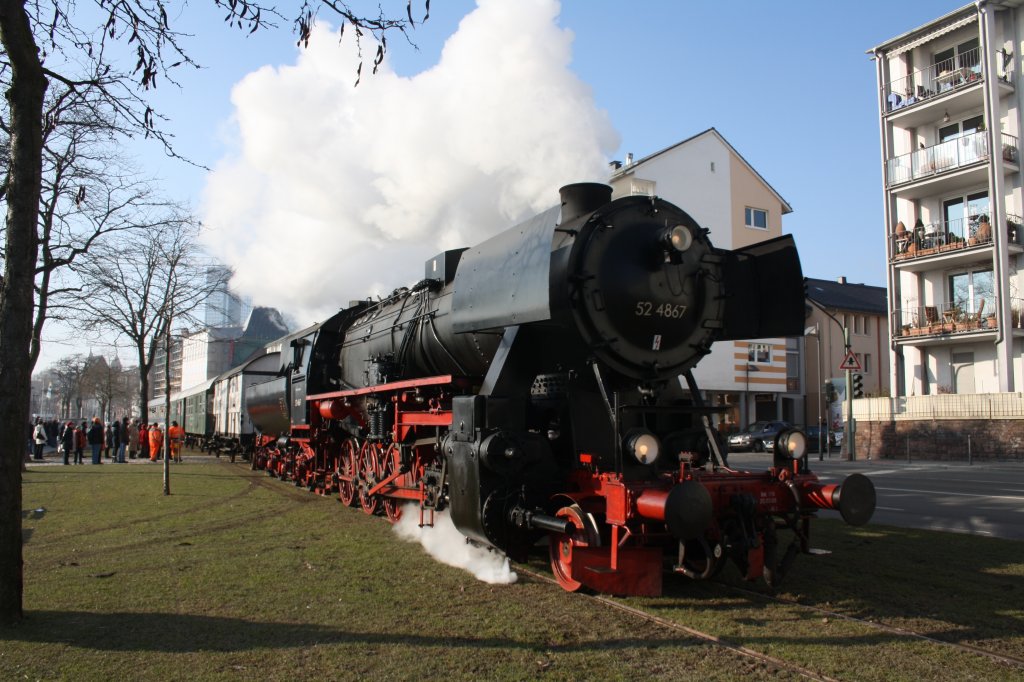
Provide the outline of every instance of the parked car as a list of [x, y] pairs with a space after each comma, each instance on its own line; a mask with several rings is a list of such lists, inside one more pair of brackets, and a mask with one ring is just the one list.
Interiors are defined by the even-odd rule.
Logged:
[[808, 452], [818, 452], [820, 442], [823, 450], [827, 450], [829, 445], [827, 440], [828, 438], [828, 429], [815, 425], [811, 425], [803, 429], [807, 436], [808, 440]]
[[[742, 431], [732, 434], [728, 438], [728, 444], [730, 451], [751, 450], [758, 452], [771, 448], [778, 433], [783, 430], [792, 428], [792, 425], [784, 421], [759, 421], [752, 424]], [[766, 449], [765, 442], [770, 443]]]
[[[818, 434], [821, 433], [821, 448], [823, 452], [829, 450], [829, 439], [831, 442], [831, 450], [839, 450], [843, 442], [843, 431], [829, 431], [827, 428], [823, 429], [819, 426], [799, 426], [798, 428], [807, 435], [807, 453], [818, 453]], [[775, 438], [778, 434], [777, 430], [774, 434], [767, 435], [762, 438], [762, 446], [765, 452], [770, 452], [775, 445]]]

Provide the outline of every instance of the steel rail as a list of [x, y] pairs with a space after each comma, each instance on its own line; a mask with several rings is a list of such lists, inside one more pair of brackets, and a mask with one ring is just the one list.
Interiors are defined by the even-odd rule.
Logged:
[[[608, 596], [574, 593], [575, 597], [597, 602], [663, 627], [684, 633], [694, 638], [729, 650], [744, 657], [751, 658], [779, 669], [795, 673], [802, 677], [820, 682], [839, 682], [837, 679], [784, 660], [757, 651], [690, 627], [644, 611], [622, 603]], [[552, 577], [536, 572], [521, 565], [515, 565], [516, 572], [556, 586], [562, 589]]]

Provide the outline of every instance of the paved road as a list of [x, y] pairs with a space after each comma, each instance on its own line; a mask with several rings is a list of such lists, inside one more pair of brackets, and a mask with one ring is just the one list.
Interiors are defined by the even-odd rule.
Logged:
[[[859, 472], [870, 477], [876, 488], [877, 504], [872, 523], [973, 534], [1019, 540], [1024, 540], [1024, 463], [994, 463], [976, 464], [918, 461], [910, 463], [890, 460], [843, 462], [836, 459], [820, 461], [812, 453], [810, 467], [824, 482], [839, 482], [850, 473]], [[754, 470], [764, 467], [769, 458], [762, 454], [759, 459], [745, 453], [730, 456], [730, 464]], [[829, 516], [835, 512], [822, 512]]]
[[[837, 456], [820, 462], [813, 453], [810, 468], [825, 482], [839, 482], [850, 473], [859, 472], [872, 478], [877, 494], [877, 504], [872, 523], [915, 528], [966, 533], [1024, 541], [1024, 463], [977, 464], [930, 462], [923, 460], [910, 463], [889, 460], [848, 462], [838, 461]], [[770, 467], [770, 455], [734, 452], [730, 457], [730, 465], [755, 471]], [[30, 463], [29, 466], [60, 464], [56, 453], [48, 452], [45, 463]], [[214, 459], [208, 455], [197, 456], [190, 453], [184, 457], [185, 461], [204, 461]], [[826, 511], [822, 515], [838, 517], [838, 513]], [[135, 460], [131, 463], [150, 463], [142, 460]]]

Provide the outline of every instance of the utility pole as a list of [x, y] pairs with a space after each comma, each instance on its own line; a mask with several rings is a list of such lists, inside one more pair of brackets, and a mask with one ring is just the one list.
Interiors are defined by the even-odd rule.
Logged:
[[[847, 458], [851, 461], [855, 460], [855, 445], [854, 441], [855, 427], [853, 418], [852, 369], [845, 369], [846, 393], [846, 418], [844, 428], [843, 444], [847, 451]], [[814, 299], [806, 299], [830, 318], [843, 331], [845, 358], [851, 351], [849, 329], [844, 325], [833, 315]]]
[[[855, 433], [856, 429], [853, 417], [853, 403], [852, 370], [848, 368], [845, 371], [846, 395], [846, 412], [847, 416], [844, 431], [844, 443], [847, 443], [847, 451], [849, 461], [855, 461]], [[848, 327], [843, 326], [845, 353], [844, 357], [848, 356], [851, 351], [851, 347]]]
[[171, 329], [172, 315], [169, 310], [166, 318], [165, 341], [165, 408], [163, 449], [163, 492], [165, 496], [171, 495], [169, 477], [170, 469], [169, 444], [170, 440], [168, 436], [169, 428], [170, 404], [170, 392], [171, 386], [170, 382], [171, 344]]

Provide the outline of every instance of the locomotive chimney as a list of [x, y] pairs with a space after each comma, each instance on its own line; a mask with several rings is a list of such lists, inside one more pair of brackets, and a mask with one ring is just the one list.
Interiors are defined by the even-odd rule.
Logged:
[[561, 205], [561, 215], [559, 224], [564, 224], [580, 216], [594, 211], [611, 201], [612, 187], [598, 183], [576, 183], [564, 186], [560, 189]]

